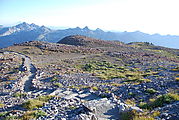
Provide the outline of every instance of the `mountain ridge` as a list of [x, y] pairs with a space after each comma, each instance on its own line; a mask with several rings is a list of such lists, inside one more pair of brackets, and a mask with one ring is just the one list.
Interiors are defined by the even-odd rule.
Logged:
[[109, 40], [114, 40], [121, 41], [126, 43], [133, 42], [148, 42], [152, 43], [156, 45], [173, 48], [175, 48], [179, 49], [179, 36], [175, 35], [167, 35], [153, 34], [149, 34], [138, 31], [132, 32], [113, 32], [107, 31], [109, 32], [104, 31], [99, 28], [95, 29], [97, 30], [92, 30], [87, 27], [81, 28], [80, 27], [64, 29], [57, 30], [53, 30], [49, 28], [48, 27], [35, 25], [34, 23], [30, 24], [29, 24], [25, 22], [22, 23], [12, 27], [2, 27], [0, 30], [0, 48], [7, 47], [14, 44], [15, 43], [19, 43], [23, 42], [36, 40], [39, 41], [57, 42], [63, 38], [70, 35], [81, 35], [94, 38], [96, 39]]

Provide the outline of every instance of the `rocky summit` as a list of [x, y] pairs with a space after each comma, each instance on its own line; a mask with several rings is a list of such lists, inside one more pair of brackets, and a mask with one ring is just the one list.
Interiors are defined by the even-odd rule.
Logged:
[[73, 36], [68, 36], [64, 38], [57, 42], [57, 43], [70, 45], [79, 46], [93, 47], [91, 48], [96, 47], [104, 47], [109, 46], [107, 47], [112, 46], [120, 45], [120, 42], [118, 41], [119, 42], [111, 41], [96, 39], [80, 35], [71, 35]]
[[[147, 42], [135, 42], [127, 44], [116, 41], [106, 41], [79, 35], [72, 35], [64, 38], [57, 43], [52, 43], [41, 41], [30, 41], [22, 43], [18, 43], [6, 48], [0, 49], [0, 119], [3, 120], [179, 120], [179, 49], [174, 49], [157, 46]], [[18, 31], [27, 26], [30, 31], [37, 29], [35, 25], [30, 25], [24, 24], [20, 26], [16, 26]], [[84, 30], [88, 30], [88, 28], [84, 28]]]

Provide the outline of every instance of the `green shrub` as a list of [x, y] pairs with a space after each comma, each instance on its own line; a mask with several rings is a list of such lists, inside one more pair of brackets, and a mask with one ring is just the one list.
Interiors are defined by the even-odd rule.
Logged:
[[121, 112], [120, 115], [120, 119], [123, 120], [132, 120], [135, 115], [134, 111], [128, 111], [124, 112]]
[[97, 91], [98, 89], [98, 87], [94, 86], [93, 85], [92, 90]]
[[147, 82], [151, 82], [151, 80], [149, 79], [145, 79], [137, 77], [128, 77], [128, 79], [123, 81], [128, 82], [133, 82], [131, 83], [137, 82], [142, 83]]
[[141, 108], [146, 109], [148, 106], [149, 105], [145, 102], [140, 102], [138, 106]]
[[155, 99], [148, 103], [141, 103], [140, 102], [139, 107], [146, 109], [151, 109], [159, 107], [161, 107], [165, 104], [168, 104], [172, 102], [177, 101], [179, 100], [179, 95], [177, 94], [167, 93], [169, 94], [165, 94], [157, 97], [157, 99]]
[[120, 113], [120, 119], [123, 120], [154, 120], [153, 116], [149, 113], [147, 112], [138, 112], [135, 110], [129, 110], [131, 111], [127, 111]]
[[179, 72], [179, 67], [177, 67], [170, 70], [173, 72]]
[[126, 104], [135, 106], [136, 104], [134, 100], [129, 99], [125, 100], [125, 102]]
[[151, 116], [136, 116], [131, 120], [156, 120]]
[[151, 82], [151, 80], [149, 79], [140, 79], [139, 81], [140, 83], [147, 82]]
[[156, 90], [152, 88], [148, 88], [146, 91], [147, 93], [154, 94], [157, 92]]
[[81, 87], [72, 85], [67, 87], [70, 87], [68, 88], [75, 89], [81, 89], [79, 88]]
[[46, 95], [48, 96], [39, 96], [38, 98], [29, 100], [27, 102], [23, 103], [23, 107], [29, 110], [33, 110], [34, 108], [38, 108], [43, 106], [44, 103], [49, 101], [53, 96], [52, 96]]
[[132, 92], [129, 92], [128, 95], [130, 96], [134, 96], [136, 95]]
[[38, 110], [39, 111], [29, 111], [24, 114], [21, 118], [23, 120], [28, 120], [35, 119], [42, 116], [46, 116], [46, 113], [42, 111]]
[[4, 104], [0, 103], [0, 108], [4, 107]]
[[55, 96], [51, 95], [43, 95], [45, 96], [40, 96], [36, 99], [44, 102], [48, 102], [48, 101]]
[[122, 84], [116, 83], [112, 83], [109, 85], [117, 87], [122, 86]]
[[92, 72], [90, 71], [94, 70], [95, 66], [93, 64], [87, 63], [89, 64], [85, 64], [83, 68], [86, 72], [87, 71]]
[[175, 80], [178, 81], [179, 81], [179, 77], [176, 77]]
[[49, 81], [53, 82], [58, 81], [58, 79], [56, 76], [54, 77]]
[[0, 117], [4, 117], [7, 113], [8, 112], [0, 112]]
[[93, 61], [88, 63], [84, 65], [79, 66], [81, 65], [76, 66], [76, 68], [80, 67], [82, 71], [83, 70], [89, 72], [98, 77], [101, 79], [105, 80], [109, 79], [120, 78], [129, 78], [125, 81], [130, 82], [140, 82], [138, 83], [146, 82], [150, 82], [152, 81], [148, 79], [144, 79], [144, 77], [149, 75], [158, 74], [155, 72], [145, 73], [141, 71], [138, 70], [140, 69], [126, 69], [125, 67], [121, 66], [119, 66], [115, 64], [105, 61]]
[[11, 116], [7, 116], [3, 119], [6, 120], [18, 120], [18, 117], [13, 115]]
[[64, 86], [60, 83], [52, 83], [56, 86], [58, 87], [62, 87]]
[[13, 97], [26, 97], [28, 95], [25, 93], [16, 92], [18, 93], [14, 93]]
[[156, 117], [160, 115], [160, 111], [153, 111], [152, 114], [153, 117]]
[[36, 111], [35, 110], [34, 116], [37, 118], [42, 116], [46, 116], [47, 114], [44, 112], [40, 110]]
[[39, 100], [33, 99], [29, 100], [27, 102], [23, 103], [23, 107], [29, 110], [34, 110], [32, 109], [37, 108], [42, 107], [45, 102]]

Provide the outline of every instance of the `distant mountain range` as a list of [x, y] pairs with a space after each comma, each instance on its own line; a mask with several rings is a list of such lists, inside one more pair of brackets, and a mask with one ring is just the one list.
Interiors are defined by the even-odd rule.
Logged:
[[98, 39], [107, 40], [116, 40], [121, 41], [125, 43], [134, 42], [148, 42], [152, 43], [156, 45], [179, 49], [179, 36], [173, 35], [166, 35], [154, 34], [152, 35], [144, 33], [139, 31], [131, 32], [106, 32], [98, 28], [95, 30], [90, 30], [88, 27], [80, 28], [79, 27], [66, 29], [60, 30], [53, 30], [47, 27], [43, 26], [39, 26], [34, 24], [29, 24], [24, 22], [22, 23], [12, 27], [5, 27], [1, 26], [0, 29], [0, 48], [7, 47], [14, 44], [15, 43], [19, 43], [29, 41], [34, 41], [34, 40], [38, 41], [57, 42], [63, 38], [70, 35], [82, 35]]

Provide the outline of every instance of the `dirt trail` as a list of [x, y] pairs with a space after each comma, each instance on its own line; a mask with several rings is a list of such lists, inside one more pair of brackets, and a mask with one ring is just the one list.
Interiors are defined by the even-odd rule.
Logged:
[[16, 55], [20, 56], [22, 59], [22, 64], [20, 69], [22, 70], [20, 71], [26, 71], [27, 74], [20, 79], [18, 83], [19, 88], [21, 91], [28, 92], [31, 90], [32, 82], [33, 79], [35, 78], [36, 72], [37, 71], [35, 67], [32, 63], [31, 59], [27, 56], [24, 55], [20, 53], [14, 52], [9, 52], [11, 51], [7, 52], [6, 50], [6, 53], [14, 53]]
[[29, 92], [31, 88], [32, 84], [32, 80], [33, 80], [36, 74], [36, 69], [34, 65], [32, 63], [29, 57], [28, 57], [24, 55], [20, 54], [20, 56], [24, 59], [23, 64], [23, 66], [27, 69], [25, 70], [29, 73], [21, 79], [21, 90], [23, 90], [25, 92]]

